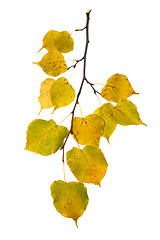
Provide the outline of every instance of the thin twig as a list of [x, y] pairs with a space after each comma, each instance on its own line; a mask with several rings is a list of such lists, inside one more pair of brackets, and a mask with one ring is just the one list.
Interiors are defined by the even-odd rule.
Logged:
[[68, 70], [73, 67], [74, 69], [78, 63], [84, 59], [84, 57], [80, 58], [82, 59], [76, 60], [75, 61], [77, 62], [69, 67], [68, 67], [67, 71]]
[[94, 84], [89, 82], [86, 78], [85, 81], [90, 85], [94, 92], [95, 95], [96, 93], [100, 95], [101, 95], [101, 93], [97, 91], [94, 87]]

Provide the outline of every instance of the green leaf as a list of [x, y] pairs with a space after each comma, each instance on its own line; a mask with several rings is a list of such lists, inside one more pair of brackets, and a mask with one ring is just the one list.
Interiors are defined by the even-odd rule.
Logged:
[[115, 106], [115, 112], [118, 125], [119, 124], [124, 126], [131, 125], [138, 125], [140, 124], [147, 125], [143, 123], [139, 116], [136, 105], [134, 105], [131, 101], [127, 100], [120, 103]]
[[100, 185], [101, 181], [105, 175], [107, 170], [108, 165], [102, 152], [99, 148], [92, 146], [84, 146], [83, 150], [76, 148], [74, 148], [66, 153], [67, 163], [74, 175], [77, 179], [78, 181], [88, 183], [92, 183], [96, 185]]
[[80, 144], [84, 145], [88, 145], [99, 146], [100, 138], [103, 135], [105, 123], [104, 120], [95, 114], [90, 114], [84, 118], [76, 117], [73, 118], [73, 134], [78, 142]]
[[73, 102], [73, 101], [75, 97], [75, 91], [69, 82], [63, 77], [53, 82], [53, 83], [50, 90], [50, 94], [52, 103], [54, 107], [54, 111], [59, 108], [62, 107], [66, 106]]
[[102, 106], [95, 110], [94, 114], [96, 114], [102, 118], [105, 122], [104, 133], [103, 132], [103, 137], [105, 137], [108, 141], [109, 143], [109, 139], [112, 134], [116, 128], [117, 124], [115, 113], [115, 111], [114, 106], [110, 103], [106, 103], [102, 105]]
[[49, 78], [45, 79], [41, 84], [40, 93], [40, 95], [38, 99], [40, 103], [41, 107], [40, 113], [43, 110], [41, 109], [46, 109], [52, 107], [53, 105], [53, 101], [52, 103], [51, 97], [50, 90], [55, 80], [51, 78]]
[[27, 141], [25, 150], [28, 150], [32, 152], [46, 156], [56, 152], [63, 144], [63, 142], [69, 132], [67, 128], [63, 126], [56, 125], [56, 124], [53, 120], [45, 121], [47, 120], [37, 119], [31, 122], [28, 127], [27, 134]]
[[53, 203], [57, 211], [62, 214], [62, 216], [69, 218], [72, 218], [75, 222], [77, 227], [77, 221], [78, 219], [84, 212], [85, 211], [88, 204], [89, 199], [87, 194], [87, 190], [84, 184], [79, 182], [71, 182], [67, 183], [63, 181], [59, 180], [58, 181], [54, 181], [51, 186], [51, 195], [54, 200], [54, 202]]
[[44, 48], [45, 48], [50, 51], [51, 50], [57, 50], [64, 53], [67, 53], [73, 50], [74, 44], [74, 42], [70, 34], [66, 31], [58, 32], [59, 31], [49, 30], [45, 36], [44, 35], [43, 41], [43, 45], [39, 52]]
[[59, 51], [55, 50], [52, 50], [50, 51], [44, 55], [40, 62], [34, 62], [34, 64], [36, 64], [40, 66], [43, 70], [44, 72], [50, 76], [56, 77], [57, 76], [67, 71], [67, 66], [63, 56]]
[[125, 100], [129, 97], [134, 94], [136, 94], [126, 76], [121, 74], [114, 74], [116, 75], [112, 75], [108, 80], [105, 86], [102, 88], [101, 95], [103, 97], [107, 100], [113, 102], [119, 103], [124, 100]]

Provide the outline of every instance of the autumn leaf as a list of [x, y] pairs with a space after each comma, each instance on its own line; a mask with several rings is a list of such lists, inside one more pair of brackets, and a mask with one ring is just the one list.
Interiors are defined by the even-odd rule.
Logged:
[[54, 107], [54, 111], [59, 108], [62, 107], [66, 106], [73, 102], [73, 101], [75, 97], [75, 91], [69, 82], [63, 77], [53, 82], [53, 83], [50, 90], [51, 101]]
[[53, 120], [45, 121], [47, 120], [38, 119], [34, 119], [29, 125], [27, 131], [27, 141], [25, 149], [26, 150], [40, 154], [46, 156], [56, 152], [63, 144], [63, 142], [69, 132], [67, 128], [63, 126], [56, 125], [56, 124]]
[[74, 175], [77, 179], [78, 181], [88, 183], [92, 183], [96, 185], [100, 185], [102, 179], [105, 175], [107, 170], [108, 165], [102, 152], [99, 148], [92, 146], [85, 146], [82, 150], [77, 148], [74, 148], [66, 153], [67, 163]]
[[72, 38], [68, 32], [67, 31], [64, 31], [60, 32], [60, 33], [55, 44], [57, 50], [64, 53], [67, 53], [73, 50], [74, 44], [74, 42]]
[[57, 76], [67, 71], [67, 66], [63, 56], [59, 51], [55, 50], [52, 50], [50, 51], [44, 55], [40, 62], [34, 62], [34, 64], [36, 64], [40, 66], [43, 70], [44, 72], [50, 76], [56, 77]]
[[131, 125], [137, 125], [141, 124], [145, 125], [147, 124], [143, 123], [139, 116], [136, 105], [134, 105], [131, 101], [127, 100], [117, 104], [115, 107], [115, 111], [117, 123], [124, 126]]
[[57, 50], [64, 53], [67, 53], [73, 50], [74, 44], [74, 42], [70, 34], [66, 31], [58, 32], [59, 31], [49, 30], [45, 36], [44, 35], [43, 41], [43, 45], [39, 52], [44, 48], [45, 48], [50, 51], [51, 50]]
[[105, 86], [102, 88], [101, 95], [103, 97], [107, 100], [113, 102], [119, 103], [124, 100], [125, 100], [132, 95], [136, 93], [132, 87], [126, 76], [121, 74], [114, 74], [116, 75], [112, 75], [108, 80]]
[[43, 39], [43, 44], [42, 48], [37, 52], [39, 52], [44, 48], [50, 51], [51, 50], [57, 50], [55, 44], [58, 37], [60, 33], [57, 31], [51, 30], [47, 32]]
[[72, 218], [75, 222], [77, 227], [77, 221], [79, 217], [81, 217], [84, 212], [85, 211], [88, 204], [89, 199], [87, 194], [87, 190], [84, 184], [79, 182], [70, 182], [68, 183], [61, 180], [59, 180], [53, 182], [50, 188], [51, 188], [51, 195], [54, 200], [53, 203], [57, 211], [62, 214], [62, 216], [69, 218]]
[[109, 143], [109, 139], [112, 134], [116, 128], [117, 124], [115, 113], [115, 111], [114, 106], [110, 103], [106, 103], [102, 105], [102, 106], [95, 110], [94, 114], [96, 114], [102, 118], [105, 122], [104, 133], [103, 132], [103, 137], [105, 137], [108, 141]]
[[40, 113], [43, 110], [41, 109], [46, 109], [52, 107], [53, 105], [53, 101], [52, 103], [51, 97], [50, 90], [55, 80], [51, 78], [49, 78], [45, 79], [41, 84], [40, 93], [40, 95], [38, 99], [40, 103], [41, 107]]
[[88, 145], [99, 146], [100, 138], [103, 135], [105, 123], [104, 120], [95, 114], [90, 114], [84, 118], [76, 117], [73, 118], [73, 134], [78, 142], [80, 144], [84, 145]]
[[40, 94], [39, 98], [38, 99], [41, 105], [41, 113], [42, 109], [44, 109], [49, 108], [54, 106], [54, 111], [59, 108], [62, 107], [69, 105], [74, 99], [75, 97], [75, 91], [69, 82], [63, 77], [56, 80], [49, 78], [48, 78], [41, 83]]

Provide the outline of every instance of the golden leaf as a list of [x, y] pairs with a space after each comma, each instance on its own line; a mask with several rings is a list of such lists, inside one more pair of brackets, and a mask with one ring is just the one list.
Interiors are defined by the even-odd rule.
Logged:
[[50, 51], [44, 55], [40, 62], [33, 62], [38, 65], [42, 68], [44, 72], [50, 76], [54, 76], [55, 77], [67, 71], [67, 66], [63, 56], [59, 51], [55, 50], [52, 50]]
[[53, 105], [53, 103], [51, 99], [50, 90], [55, 80], [51, 78], [49, 78], [45, 79], [41, 84], [40, 93], [40, 95], [38, 99], [40, 103], [41, 107], [40, 113], [43, 110], [41, 109], [46, 109], [52, 107]]
[[102, 152], [99, 148], [92, 146], [87, 145], [82, 149], [84, 150], [77, 149], [79, 148], [74, 148], [66, 153], [67, 163], [74, 175], [77, 179], [78, 181], [88, 183], [92, 183], [96, 185], [100, 185], [102, 179], [105, 175], [107, 170], [108, 165]]
[[75, 91], [69, 82], [63, 77], [62, 77], [53, 82], [53, 83], [50, 90], [50, 94], [52, 103], [54, 107], [54, 111], [59, 108], [62, 107], [66, 106], [73, 102], [73, 101], [75, 97]]
[[88, 145], [99, 146], [100, 138], [103, 135], [105, 123], [104, 120], [95, 114], [90, 114], [84, 118], [76, 117], [74, 117], [73, 122], [73, 134], [78, 142], [80, 144], [84, 145]]
[[125, 75], [119, 74], [114, 74], [116, 75], [112, 75], [108, 80], [105, 86], [102, 88], [101, 95], [103, 97], [107, 100], [109, 101], [118, 103], [122, 101], [127, 99], [129, 97], [134, 94], [137, 94], [133, 89], [128, 79]]

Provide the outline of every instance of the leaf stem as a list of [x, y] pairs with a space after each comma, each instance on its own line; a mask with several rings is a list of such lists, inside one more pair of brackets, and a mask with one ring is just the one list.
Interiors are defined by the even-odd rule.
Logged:
[[63, 149], [62, 159], [63, 165], [63, 172], [64, 180], [66, 183], [65, 171], [65, 167], [64, 154], [64, 147]]

